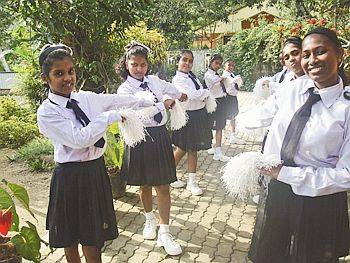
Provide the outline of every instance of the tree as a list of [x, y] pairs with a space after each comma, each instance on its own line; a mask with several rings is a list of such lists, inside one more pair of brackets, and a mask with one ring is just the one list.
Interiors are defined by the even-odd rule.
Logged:
[[9, 0], [11, 9], [14, 13], [18, 13], [34, 32], [34, 37], [43, 43], [52, 42], [56, 43], [60, 42], [72, 47], [76, 61], [75, 63], [79, 76], [79, 85], [85, 89], [99, 91], [110, 88], [112, 84], [116, 82], [113, 64], [122, 51], [122, 47], [115, 41], [112, 46], [109, 39], [118, 37], [122, 38], [124, 34], [124, 30], [141, 19], [141, 13], [139, 10], [146, 9], [151, 2], [150, 0], [131, 1], [115, 0], [45, 0], [22, 1], [20, 0]]

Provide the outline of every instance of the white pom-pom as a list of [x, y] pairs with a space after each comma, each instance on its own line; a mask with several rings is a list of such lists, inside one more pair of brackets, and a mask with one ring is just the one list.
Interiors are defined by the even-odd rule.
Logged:
[[147, 90], [143, 91], [139, 91], [134, 94], [137, 98], [142, 98], [149, 101], [154, 101], [155, 103], [155, 99], [156, 99], [153, 93]]
[[188, 116], [184, 110], [183, 109], [180, 102], [177, 100], [175, 100], [175, 102], [173, 106], [170, 111], [170, 126], [172, 130], [178, 130], [185, 126], [186, 125], [188, 120]]
[[234, 76], [236, 77], [234, 78], [236, 83], [237, 83], [238, 87], [242, 87], [243, 85], [243, 80], [241, 76], [240, 75], [236, 75], [238, 76]]
[[270, 77], [268, 77], [264, 76], [256, 81], [253, 91], [254, 95], [257, 100], [262, 100], [266, 99], [270, 96], [270, 92], [268, 83], [270, 82]]
[[205, 106], [208, 113], [212, 113], [216, 111], [217, 105], [216, 99], [215, 99], [211, 93], [208, 94], [210, 95], [206, 98], [205, 102]]
[[138, 113], [135, 111], [131, 109], [123, 109], [119, 111], [122, 116], [126, 118], [123, 122], [119, 122], [119, 126], [121, 135], [126, 145], [132, 147], [136, 146], [139, 142], [145, 141], [145, 127], [139, 117]]
[[239, 154], [232, 158], [230, 160], [222, 169], [223, 176], [221, 177], [224, 187], [229, 195], [235, 198], [237, 198], [243, 201], [247, 198], [257, 194], [258, 186], [259, 169], [263, 168], [268, 169], [277, 166], [282, 163], [277, 157], [276, 155], [265, 155], [259, 152], [246, 152]]
[[145, 121], [149, 121], [149, 120], [153, 119], [154, 115], [156, 115], [159, 111], [157, 107], [155, 106], [149, 106], [151, 107], [146, 107], [139, 110], [138, 109], [138, 114], [140, 119]]

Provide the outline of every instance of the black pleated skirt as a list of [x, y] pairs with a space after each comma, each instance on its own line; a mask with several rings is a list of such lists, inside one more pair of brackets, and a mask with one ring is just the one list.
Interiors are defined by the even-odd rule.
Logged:
[[227, 97], [223, 97], [219, 98], [216, 98], [217, 106], [217, 107], [216, 111], [211, 114], [212, 130], [220, 130], [224, 129], [226, 125], [227, 115]]
[[103, 157], [95, 160], [84, 162], [73, 162], [60, 164], [55, 168], [50, 187], [50, 197], [46, 222], [46, 227], [49, 232], [49, 242], [51, 247], [61, 248], [68, 247], [77, 242], [85, 246], [93, 246], [102, 247], [105, 241], [115, 239], [118, 235], [117, 227], [110, 182], [105, 166]]
[[206, 150], [211, 148], [212, 134], [210, 124], [209, 115], [204, 107], [202, 109], [190, 111], [186, 111], [189, 117], [188, 122], [185, 127], [172, 133], [172, 140], [174, 145], [177, 146], [184, 151], [193, 151]]
[[159, 127], [150, 127], [146, 128], [148, 135], [146, 135], [146, 141], [140, 143], [134, 147], [126, 146], [124, 151], [123, 162], [121, 170], [121, 177], [130, 185], [134, 185], [139, 186], [144, 185], [151, 186], [166, 185], [176, 181], [176, 170], [174, 157], [170, 137], [165, 126], [164, 125]]
[[291, 263], [306, 263], [329, 262], [336, 262], [339, 257], [348, 255], [350, 244], [350, 237], [348, 213], [347, 196], [347, 192], [342, 192], [324, 196], [314, 197], [307, 197], [294, 194], [290, 185], [281, 182], [276, 180], [271, 180], [266, 201], [264, 213], [259, 213], [259, 207], [253, 235], [252, 244], [249, 253], [249, 258], [256, 263], [280, 263], [284, 262]]
[[227, 109], [226, 108], [227, 115], [227, 119], [231, 120], [235, 118], [238, 114], [239, 112], [237, 96], [235, 96], [227, 95], [226, 99]]

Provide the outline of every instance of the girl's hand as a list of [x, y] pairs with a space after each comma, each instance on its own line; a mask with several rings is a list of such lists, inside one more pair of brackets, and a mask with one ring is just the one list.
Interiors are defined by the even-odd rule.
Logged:
[[269, 176], [275, 179], [277, 179], [277, 178], [282, 167], [282, 164], [279, 165], [275, 167], [273, 167], [269, 169], [260, 169], [260, 173], [266, 176]]
[[187, 100], [188, 98], [188, 96], [184, 93], [182, 93], [180, 98], [179, 99], [180, 102], [183, 102]]
[[174, 104], [175, 104], [175, 100], [171, 99], [168, 99], [163, 102], [166, 109], [171, 109]]
[[121, 121], [122, 123], [126, 121], [126, 117], [122, 116], [121, 115], [122, 120]]

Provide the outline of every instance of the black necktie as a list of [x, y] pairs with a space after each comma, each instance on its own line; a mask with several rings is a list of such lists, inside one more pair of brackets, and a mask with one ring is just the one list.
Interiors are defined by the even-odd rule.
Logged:
[[321, 99], [320, 95], [313, 92], [314, 88], [309, 88], [309, 96], [307, 100], [304, 105], [303, 105], [297, 110], [292, 118], [290, 123], [288, 127], [283, 141], [281, 151], [281, 158], [283, 161], [283, 165], [295, 167], [294, 158], [300, 138], [306, 124], [310, 117], [311, 113], [312, 106]]
[[[238, 90], [239, 90], [238, 84], [237, 83], [233, 83], [235, 84], [235, 89]], [[229, 75], [233, 78], [235, 78], [234, 74], [232, 73]]]
[[[154, 102], [159, 102], [159, 100], [158, 100], [156, 95], [153, 92], [148, 86], [147, 82], [144, 82], [140, 84], [140, 86], [143, 90], [147, 90], [151, 92], [154, 96], [156, 101]], [[161, 112], [159, 112], [153, 116], [154, 119], [158, 124], [161, 123], [163, 117]]]
[[[81, 109], [78, 105], [76, 100], [72, 99], [69, 101], [68, 101], [66, 106], [68, 109], [72, 109], [77, 119], [84, 127], [87, 126], [90, 122], [89, 118], [86, 115]], [[99, 148], [103, 148], [105, 143], [105, 141], [103, 137], [102, 137], [93, 145]]]
[[191, 70], [188, 74], [189, 78], [191, 79], [195, 86], [196, 90], [199, 90], [200, 88], [200, 86], [196, 80], [196, 76], [194, 75], [192, 71]]
[[[226, 89], [223, 83], [221, 82], [220, 81], [220, 85], [221, 87], [223, 92], [226, 93]], [[220, 76], [216, 71], [215, 75], [216, 75]]]

